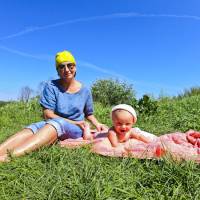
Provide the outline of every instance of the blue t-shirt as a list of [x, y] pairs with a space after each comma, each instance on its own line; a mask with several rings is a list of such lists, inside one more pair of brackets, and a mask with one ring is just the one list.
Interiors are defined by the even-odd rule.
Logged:
[[76, 121], [80, 121], [84, 120], [84, 118], [92, 114], [93, 114], [93, 103], [92, 96], [90, 90], [83, 86], [81, 88], [78, 92], [74, 93], [69, 93], [63, 90], [63, 89], [59, 83], [59, 79], [55, 80], [53, 80], [48, 82], [45, 86], [42, 94], [40, 100], [40, 104], [45, 108], [52, 110], [58, 115], [65, 118]]

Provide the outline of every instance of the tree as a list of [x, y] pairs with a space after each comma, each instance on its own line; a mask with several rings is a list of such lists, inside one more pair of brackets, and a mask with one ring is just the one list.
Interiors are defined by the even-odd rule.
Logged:
[[43, 90], [46, 83], [46, 81], [41, 81], [38, 86], [37, 91], [37, 96], [41, 96]]
[[122, 103], [129, 104], [133, 106], [135, 105], [137, 101], [135, 97], [135, 92], [133, 89], [132, 85], [130, 85], [124, 82], [120, 82], [119, 80], [107, 79], [101, 79], [99, 80], [98, 80], [93, 84], [91, 88], [94, 101], [97, 101], [103, 104], [104, 105], [109, 105], [111, 106], [116, 105]]
[[30, 87], [26, 86], [24, 87], [22, 87], [20, 92], [19, 99], [19, 100], [24, 102], [28, 102], [31, 97], [32, 93], [34, 92]]

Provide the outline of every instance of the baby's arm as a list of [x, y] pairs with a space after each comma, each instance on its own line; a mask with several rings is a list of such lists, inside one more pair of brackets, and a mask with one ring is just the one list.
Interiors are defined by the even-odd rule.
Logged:
[[111, 127], [108, 132], [108, 138], [112, 146], [115, 147], [118, 145], [118, 141], [116, 133]]
[[142, 141], [146, 143], [149, 143], [153, 141], [158, 137], [150, 133], [143, 131], [142, 132], [139, 128], [138, 130], [134, 128], [132, 128], [130, 136], [130, 138], [134, 138], [138, 140]]
[[147, 138], [142, 135], [137, 133], [137, 132], [132, 131], [130, 135], [130, 138], [132, 138], [142, 141], [146, 143], [150, 142], [149, 141]]

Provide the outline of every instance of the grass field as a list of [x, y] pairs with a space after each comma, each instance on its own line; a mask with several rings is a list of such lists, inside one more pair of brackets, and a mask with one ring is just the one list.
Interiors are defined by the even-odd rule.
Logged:
[[[141, 160], [130, 158], [114, 158], [99, 156], [90, 152], [88, 147], [73, 150], [61, 148], [56, 144], [52, 146], [44, 148], [23, 157], [15, 158], [9, 163], [0, 164], [0, 199], [82, 199], [92, 199], [108, 199], [108, 200], [121, 199], [200, 199], [200, 172], [199, 165], [191, 162], [185, 162], [177, 163], [168, 158], [164, 158], [160, 160]], [[137, 126], [144, 130], [154, 133], [158, 135], [175, 131], [185, 131], [189, 129], [193, 129], [200, 130], [200, 96], [193, 96], [180, 99], [164, 99], [159, 101], [157, 113], [147, 116], [140, 115]], [[41, 119], [41, 110], [36, 99], [26, 104], [19, 102], [11, 103], [0, 107], [0, 140], [1, 142], [10, 135], [24, 127], [26, 125]], [[102, 122], [110, 125], [111, 122], [109, 118], [110, 107], [106, 107], [96, 103], [95, 108], [97, 118]]]

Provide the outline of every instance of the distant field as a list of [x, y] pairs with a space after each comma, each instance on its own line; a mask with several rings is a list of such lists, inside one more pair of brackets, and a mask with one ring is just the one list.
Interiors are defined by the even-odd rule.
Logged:
[[[100, 199], [110, 199], [108, 200], [120, 199], [200, 199], [200, 172], [199, 165], [189, 162], [176, 163], [169, 159], [165, 158], [158, 160], [141, 160], [130, 158], [114, 158], [99, 156], [90, 152], [88, 147], [74, 150], [63, 149], [56, 145], [44, 148], [20, 158], [15, 158], [9, 163], [0, 164], [0, 199], [83, 199]], [[144, 130], [154, 133], [158, 135], [175, 131], [185, 131], [189, 129], [193, 129], [200, 130], [200, 95], [189, 97], [185, 97], [181, 99], [159, 99], [157, 112], [151, 115], [139, 115], [138, 118], [137, 126]], [[36, 99], [26, 104], [20, 102], [5, 104], [0, 107], [0, 141], [3, 141], [7, 137], [30, 123], [41, 120], [41, 109]], [[106, 107], [96, 103], [95, 108], [97, 118], [103, 123], [110, 125], [111, 123], [109, 117], [110, 107]]]

